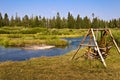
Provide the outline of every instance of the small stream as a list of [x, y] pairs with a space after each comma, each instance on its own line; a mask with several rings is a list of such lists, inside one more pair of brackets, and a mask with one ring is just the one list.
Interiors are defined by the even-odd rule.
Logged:
[[83, 38], [84, 37], [79, 37], [81, 38], [65, 38], [69, 43], [69, 45], [64, 48], [58, 48], [56, 47], [51, 49], [43, 50], [25, 50], [18, 48], [8, 48], [0, 47], [0, 62], [7, 61], [20, 61], [27, 60], [31, 58], [45, 56], [57, 56], [65, 54], [73, 50], [77, 49], [78, 46]]

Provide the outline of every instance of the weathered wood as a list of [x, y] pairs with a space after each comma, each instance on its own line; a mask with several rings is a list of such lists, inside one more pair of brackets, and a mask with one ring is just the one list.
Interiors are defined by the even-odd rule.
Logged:
[[115, 46], [119, 54], [120, 54], [120, 50], [113, 36], [111, 32], [111, 30], [109, 30], [110, 35]]
[[99, 55], [104, 66], [107, 67], [107, 66], [103, 57], [101, 53], [96, 40], [95, 35], [93, 31], [93, 29], [91, 29], [93, 35], [93, 39], [95, 43], [95, 45], [98, 47], [96, 47]]
[[[97, 58], [95, 59], [100, 59], [102, 62], [104, 66], [104, 67], [108, 67], [107, 66], [104, 59], [105, 59], [108, 54], [109, 51], [112, 46], [107, 45], [110, 44], [105, 42], [107, 42], [106, 38], [109, 34], [116, 48], [120, 55], [120, 50], [111, 32], [108, 28], [104, 29], [100, 28], [101, 29], [96, 29], [90, 28], [92, 29], [89, 29], [87, 34], [85, 35], [78, 48], [74, 55], [72, 57], [73, 60], [74, 58], [78, 52], [81, 47], [83, 46], [87, 46], [88, 47], [87, 51], [88, 49], [86, 57], [87, 56], [88, 58], [92, 57], [89, 55], [93, 55], [92, 56]], [[98, 31], [102, 32], [101, 33], [101, 40], [98, 42], [97, 43], [98, 34], [99, 36]], [[87, 44], [84, 44], [85, 39], [86, 41], [87, 36], [90, 36], [90, 38]], [[95, 48], [97, 49], [93, 51], [95, 51], [96, 52], [91, 52], [91, 49]], [[92, 40], [94, 43], [95, 44], [92, 44]], [[79, 56], [77, 59], [80, 58]], [[94, 54], [95, 53], [97, 54]]]
[[71, 59], [73, 60], [76, 55], [80, 49], [81, 48], [81, 44], [83, 44], [85, 40], [90, 33], [90, 29], [89, 29], [87, 34], [85, 35], [78, 48], [74, 55], [73, 55]]
[[101, 31], [110, 30], [108, 28], [104, 29], [101, 28], [97, 29], [93, 29], [93, 31], [98, 31], [96, 30]]

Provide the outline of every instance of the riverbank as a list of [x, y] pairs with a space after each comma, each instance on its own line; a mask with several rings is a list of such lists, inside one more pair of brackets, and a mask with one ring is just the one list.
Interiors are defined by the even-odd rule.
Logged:
[[84, 33], [85, 35], [85, 30], [71, 29], [54, 29], [38, 28], [23, 28], [17, 27], [13, 28], [7, 27], [2, 27], [4, 28], [0, 28], [0, 45], [7, 47], [25, 47], [27, 45], [42, 45], [42, 44], [55, 46], [59, 47], [57, 46], [64, 46], [68, 45], [68, 43], [66, 40], [60, 39], [62, 38], [73, 37], [71, 38], [75, 37], [79, 37], [83, 35]]
[[[29, 60], [25, 61], [17, 62], [6, 62], [0, 63], [0, 79], [3, 80], [41, 80], [76, 80], [105, 80], [103, 79], [110, 80], [119, 80], [120, 78], [120, 61], [119, 63], [120, 59], [118, 52], [117, 54], [114, 48], [113, 48], [110, 53], [110, 54], [106, 60], [107, 65], [107, 69], [105, 69], [101, 63], [102, 62], [100, 62], [96, 60], [92, 60], [92, 62], [87, 61], [82, 58], [76, 61], [77, 60], [70, 60], [72, 56], [75, 52], [76, 51], [73, 51], [65, 55], [61, 56], [49, 57], [33, 58]], [[82, 50], [77, 54], [79, 54], [78, 56], [83, 54], [84, 52], [84, 50]]]

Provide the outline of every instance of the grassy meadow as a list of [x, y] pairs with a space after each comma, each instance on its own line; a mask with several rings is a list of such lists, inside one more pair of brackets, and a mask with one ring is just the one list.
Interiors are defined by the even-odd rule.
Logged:
[[[18, 61], [14, 62], [10, 61], [6, 62], [0, 62], [0, 80], [120, 80], [120, 56], [116, 50], [114, 46], [110, 51], [110, 52], [107, 58], [106, 59], [107, 68], [104, 68], [104, 67], [100, 61], [96, 60], [91, 60], [93, 61], [86, 60], [82, 57], [77, 60], [71, 60], [71, 58], [75, 52], [76, 50], [70, 52], [65, 54], [65, 55], [50, 57], [45, 57], [45, 56], [38, 58], [33, 58], [29, 60], [25, 61]], [[74, 29], [45, 29], [41, 29], [40, 28], [41, 32], [34, 32], [28, 33], [29, 30], [33, 30], [31, 28], [29, 29], [18, 29], [18, 28], [13, 30], [11, 27], [11, 29], [6, 27], [7, 28], [1, 28], [0, 30], [4, 32], [0, 34], [0, 44], [10, 44], [10, 42], [13, 46], [13, 42], [15, 44], [19, 42], [15, 42], [20, 40], [21, 44], [34, 44], [34, 41], [37, 45], [36, 41], [39, 44], [45, 44], [43, 43], [51, 44], [52, 44], [52, 41], [55, 42], [56, 40], [61, 41], [60, 37], [61, 38], [70, 37], [77, 37], [83, 35], [86, 31]], [[119, 33], [120, 35], [120, 30], [112, 30], [114, 36], [118, 43], [119, 45], [120, 43], [120, 38]], [[79, 51], [77, 56], [82, 56], [84, 52], [86, 49], [84, 48]], [[60, 42], [58, 43], [53, 43], [53, 45], [57, 45], [62, 42]], [[49, 42], [47, 43], [47, 40], [51, 40], [51, 42], [49, 43]], [[3, 41], [8, 40], [8, 43], [7, 43]], [[39, 39], [42, 42], [40, 43], [39, 43]], [[48, 30], [47, 32], [45, 31]], [[49, 34], [48, 32], [49, 30]]]

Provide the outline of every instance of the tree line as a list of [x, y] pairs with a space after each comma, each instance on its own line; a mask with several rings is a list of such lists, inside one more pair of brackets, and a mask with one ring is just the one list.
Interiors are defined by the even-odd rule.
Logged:
[[78, 13], [77, 17], [74, 17], [69, 11], [67, 17], [68, 18], [62, 17], [60, 16], [59, 12], [56, 14], [57, 15], [51, 18], [49, 18], [38, 16], [34, 16], [28, 17], [30, 16], [26, 15], [23, 17], [22, 18], [20, 17], [16, 14], [16, 16], [11, 16], [11, 17], [10, 19], [7, 13], [6, 13], [2, 15], [0, 12], [0, 27], [8, 26], [11, 27], [18, 26], [19, 28], [19, 26], [23, 27], [21, 26], [26, 27], [34, 27], [49, 28], [59, 28], [57, 29], [66, 28], [78, 29], [83, 28], [81, 29], [86, 28], [91, 28], [89, 27], [96, 28], [103, 28], [107, 27], [112, 28], [120, 28], [120, 18], [118, 19], [113, 19], [108, 21], [102, 20], [96, 17], [92, 17], [94, 18], [92, 20], [86, 16], [87, 17], [82, 18]]

